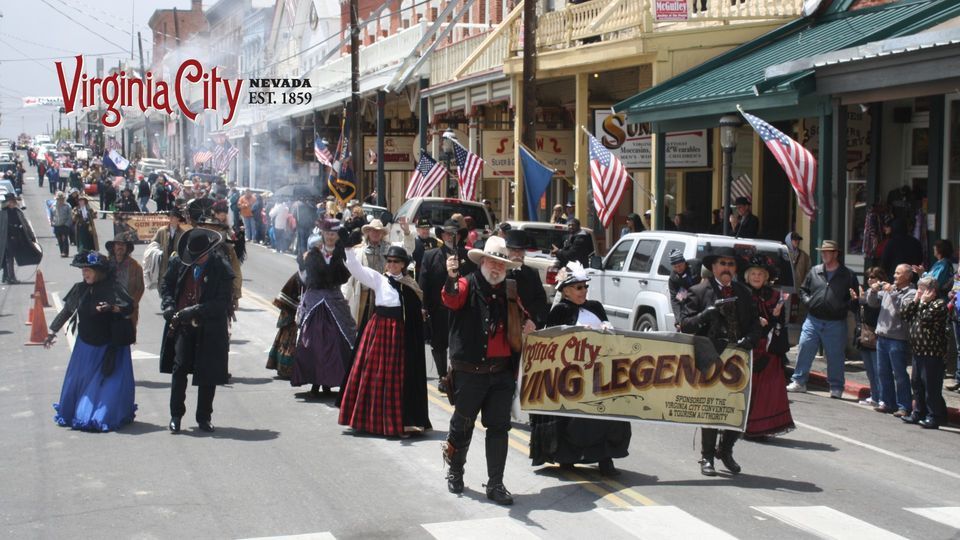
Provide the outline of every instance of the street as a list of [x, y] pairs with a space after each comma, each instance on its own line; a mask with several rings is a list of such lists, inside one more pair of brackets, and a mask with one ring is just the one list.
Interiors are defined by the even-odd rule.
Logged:
[[[698, 434], [691, 428], [635, 423], [630, 457], [616, 462], [622, 474], [614, 480], [600, 476], [594, 467], [581, 466], [569, 473], [552, 466], [532, 468], [527, 457], [528, 428], [513, 424], [505, 483], [517, 501], [512, 507], [498, 507], [484, 498], [486, 473], [480, 424], [466, 466], [466, 491], [460, 498], [446, 492], [440, 448], [453, 409], [437, 390], [435, 373], [427, 351], [432, 433], [404, 440], [356, 435], [338, 424], [332, 397], [313, 401], [263, 367], [275, 333], [277, 311], [270, 302], [297, 266], [293, 258], [251, 244], [244, 268], [244, 294], [232, 333], [230, 358], [231, 384], [217, 389], [213, 417], [216, 433], [200, 433], [192, 416], [197, 390], [189, 387], [183, 433], [174, 436], [167, 430], [170, 377], [157, 371], [161, 321], [157, 290], [147, 290], [140, 307], [139, 341], [133, 348], [138, 410], [135, 422], [115, 433], [84, 433], [57, 426], [52, 417], [70, 352], [70, 340], [61, 336], [51, 350], [25, 346], [31, 328], [25, 325], [33, 285], [32, 266], [16, 269], [23, 284], [0, 287], [0, 337], [4, 350], [0, 380], [0, 448], [4, 462], [0, 494], [3, 538], [243, 538], [297, 536], [301, 538], [871, 538], [948, 539], [960, 535], [960, 469], [957, 465], [957, 429], [921, 430], [847, 400], [832, 400], [823, 392], [790, 395], [797, 430], [764, 443], [739, 441], [735, 451], [744, 473], [730, 477], [718, 462], [719, 478], [707, 478], [699, 474]], [[35, 171], [29, 171], [23, 184], [27, 212], [46, 254], [41, 267], [53, 307], [44, 311], [48, 325], [80, 272], [60, 258], [43, 210], [48, 187], [38, 188]], [[100, 246], [113, 237], [110, 221], [98, 220]], [[145, 245], [139, 244], [133, 256], [140, 260]]]

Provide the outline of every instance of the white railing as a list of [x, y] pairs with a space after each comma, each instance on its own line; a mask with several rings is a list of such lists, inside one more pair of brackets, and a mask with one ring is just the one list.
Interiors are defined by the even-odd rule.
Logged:
[[[610, 41], [632, 37], [641, 33], [662, 32], [722, 24], [777, 19], [789, 19], [799, 17], [802, 13], [803, 0], [706, 0], [706, 10], [701, 9], [703, 0], [679, 0], [687, 3], [686, 18], [682, 20], [657, 20], [658, 0], [591, 0], [585, 3], [573, 5], [561, 10], [546, 13], [538, 18], [537, 35], [538, 49], [543, 50], [572, 48], [580, 45], [587, 39]], [[522, 25], [520, 20], [514, 22], [510, 35], [510, 51], [519, 51], [522, 47], [521, 37]], [[673, 2], [660, 3], [661, 9]]]
[[[430, 82], [434, 85], [450, 81], [453, 77], [453, 74], [481, 44], [488, 37], [489, 32], [475, 35], [435, 50], [430, 59]], [[509, 34], [501, 32], [459, 76], [461, 78], [501, 67], [508, 56]]]
[[[415, 52], [414, 49], [423, 36], [426, 29], [426, 23], [419, 23], [415, 25], [360, 49], [360, 71], [361, 75], [375, 72], [387, 67], [398, 64]], [[350, 79], [351, 61], [350, 55], [346, 54], [315, 68], [310, 73], [311, 82], [319, 88], [341, 85], [344, 81]]]

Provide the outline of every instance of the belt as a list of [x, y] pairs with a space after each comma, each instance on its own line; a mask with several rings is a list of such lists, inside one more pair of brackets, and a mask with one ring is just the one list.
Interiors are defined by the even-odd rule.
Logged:
[[455, 371], [478, 374], [496, 373], [505, 369], [510, 365], [510, 357], [500, 357], [498, 358], [491, 358], [488, 362], [480, 363], [467, 362], [452, 360], [451, 365]]

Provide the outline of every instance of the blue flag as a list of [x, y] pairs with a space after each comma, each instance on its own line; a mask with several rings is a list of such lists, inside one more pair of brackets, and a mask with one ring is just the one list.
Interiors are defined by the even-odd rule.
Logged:
[[545, 166], [522, 145], [520, 148], [520, 159], [523, 171], [524, 185], [524, 193], [527, 204], [529, 220], [536, 221], [538, 214], [538, 203], [549, 185], [551, 181], [555, 171]]

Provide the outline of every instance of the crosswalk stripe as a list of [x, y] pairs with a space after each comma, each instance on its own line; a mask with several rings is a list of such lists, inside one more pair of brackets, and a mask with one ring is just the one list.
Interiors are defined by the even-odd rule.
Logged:
[[935, 507], [931, 508], [905, 508], [905, 510], [956, 529], [960, 529], [960, 507]]
[[444, 522], [421, 525], [430, 535], [439, 540], [488, 540], [492, 538], [529, 539], [537, 539], [538, 537], [527, 530], [525, 526], [513, 519], [505, 517]]
[[677, 538], [695, 538], [699, 540], [735, 540], [735, 537], [712, 525], [674, 506], [647, 506], [624, 509], [595, 509], [594, 511], [615, 525], [637, 538], [642, 538], [646, 540], [671, 540]]
[[905, 538], [829, 507], [823, 506], [799, 506], [795, 507], [781, 506], [779, 507], [751, 507], [756, 510], [791, 526], [808, 532], [821, 538], [841, 540], [857, 540], [868, 537], [872, 540], [905, 540]]
[[243, 540], [336, 540], [334, 535], [328, 532], [321, 532], [319, 533], [312, 533], [293, 535], [274, 536], [250, 538]]

